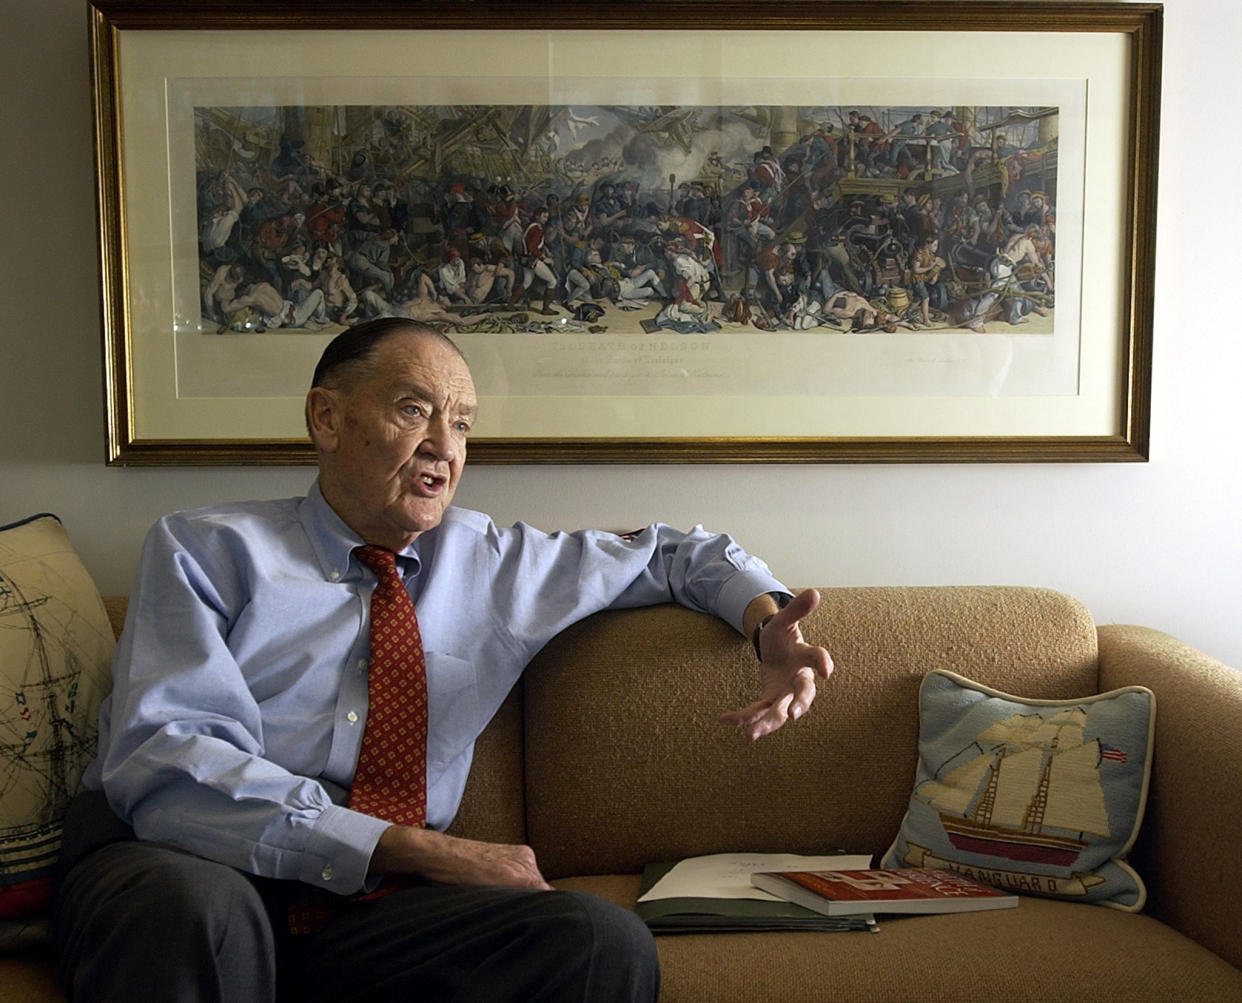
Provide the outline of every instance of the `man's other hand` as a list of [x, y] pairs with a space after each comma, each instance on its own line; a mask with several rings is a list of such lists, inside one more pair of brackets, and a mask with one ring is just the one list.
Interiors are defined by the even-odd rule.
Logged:
[[386, 876], [416, 876], [434, 884], [479, 885], [545, 890], [550, 888], [538, 868], [534, 852], [529, 846], [492, 843], [454, 837], [432, 830], [394, 825], [384, 831], [372, 855], [369, 873]]

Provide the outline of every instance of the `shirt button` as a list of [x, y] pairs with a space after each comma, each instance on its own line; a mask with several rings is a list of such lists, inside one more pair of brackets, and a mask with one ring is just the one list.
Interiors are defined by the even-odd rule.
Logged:
[[329, 576], [332, 581], [339, 581], [341, 575], [339, 571], [333, 570]]
[[368, 667], [368, 663], [367, 659], [363, 658], [358, 660], [357, 667], [360, 672], [366, 672]]
[[358, 719], [358, 714], [354, 711], [351, 710], [346, 716], [348, 721], [352, 724], [356, 723]]
[[326, 865], [321, 872], [321, 876], [324, 881], [327, 882], [332, 880], [334, 876], [334, 872], [331, 865]]

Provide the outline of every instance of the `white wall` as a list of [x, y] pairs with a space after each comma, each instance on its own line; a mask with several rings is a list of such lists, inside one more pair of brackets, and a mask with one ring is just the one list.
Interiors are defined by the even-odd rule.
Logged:
[[[1239, 377], [1242, 363], [1236, 239], [1242, 231], [1242, 206], [1235, 182], [1242, 160], [1242, 133], [1232, 126], [1242, 70], [1235, 46], [1242, 33], [1242, 7], [1233, 0], [1169, 0], [1166, 6], [1158, 276], [1150, 464], [1062, 465], [689, 466], [472, 467], [457, 498], [506, 522], [521, 518], [548, 528], [631, 528], [653, 519], [730, 531], [792, 584], [1033, 584], [1061, 589], [1085, 600], [1098, 621], [1144, 623], [1174, 634], [1242, 668], [1242, 637], [1237, 610], [1242, 600], [1242, 466], [1236, 454]], [[0, 130], [5, 154], [0, 161], [3, 360], [0, 370], [0, 525], [42, 509], [57, 511], [104, 592], [127, 591], [142, 534], [162, 511], [218, 500], [302, 493], [311, 476], [309, 469], [119, 469], [104, 466], [103, 401], [85, 3], [81, 0], [0, 0]]]

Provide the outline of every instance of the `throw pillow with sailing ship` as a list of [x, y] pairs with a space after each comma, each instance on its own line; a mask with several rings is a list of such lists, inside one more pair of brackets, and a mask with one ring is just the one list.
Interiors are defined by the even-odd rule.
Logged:
[[38, 937], [38, 930], [19, 928], [25, 918], [39, 915], [51, 900], [53, 873], [59, 853], [62, 814], [79, 787], [80, 774], [96, 752], [96, 710], [110, 683], [109, 666], [115, 639], [100, 596], [57, 517], [45, 514], [0, 528], [0, 944], [21, 945], [25, 936]]
[[1142, 881], [1124, 860], [1137, 833], [1147, 792], [1155, 696], [1144, 687], [1132, 687], [1075, 700], [1030, 700], [993, 690], [950, 672], [936, 670], [924, 678], [920, 700], [920, 759], [916, 783], [902, 829], [883, 866], [944, 867], [1009, 890], [1103, 903], [1130, 910], [1140, 909], [1146, 897]]

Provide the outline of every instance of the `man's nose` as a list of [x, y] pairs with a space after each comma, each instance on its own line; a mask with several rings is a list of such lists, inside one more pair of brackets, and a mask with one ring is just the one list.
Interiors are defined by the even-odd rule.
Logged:
[[445, 419], [433, 418], [429, 423], [426, 430], [426, 434], [420, 444], [420, 450], [442, 461], [448, 461], [455, 458], [458, 446], [453, 431], [451, 421]]

